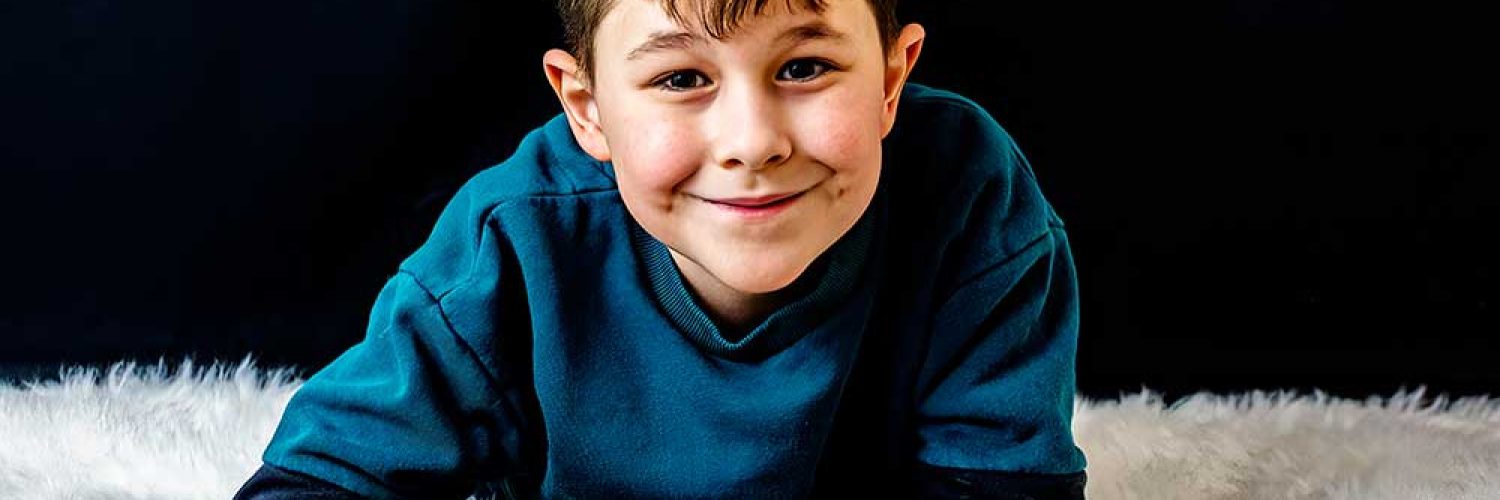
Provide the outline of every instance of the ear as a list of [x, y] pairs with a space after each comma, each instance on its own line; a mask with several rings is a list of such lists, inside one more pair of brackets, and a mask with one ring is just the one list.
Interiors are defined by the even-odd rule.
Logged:
[[562, 106], [575, 138], [584, 151], [599, 161], [610, 161], [609, 147], [600, 126], [596, 102], [593, 90], [586, 76], [580, 73], [580, 68], [575, 58], [565, 51], [558, 49], [550, 49], [543, 56], [544, 71]]
[[925, 31], [920, 25], [913, 23], [904, 27], [886, 57], [887, 63], [884, 75], [884, 100], [882, 117], [883, 121], [882, 138], [889, 134], [894, 124], [901, 93], [908, 78], [921, 53], [925, 37]]

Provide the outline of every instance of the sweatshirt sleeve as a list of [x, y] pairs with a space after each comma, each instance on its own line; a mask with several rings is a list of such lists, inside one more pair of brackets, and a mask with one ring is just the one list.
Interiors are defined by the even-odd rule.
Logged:
[[262, 466], [236, 493], [234, 500], [250, 499], [259, 500], [305, 500], [309, 499], [330, 500], [357, 500], [362, 498], [354, 493], [327, 482], [295, 472], [286, 470], [268, 464]]
[[[408, 272], [402, 271], [387, 282], [373, 307], [366, 337], [308, 380], [292, 398], [263, 457], [265, 464], [317, 480], [305, 484], [329, 483], [365, 498], [461, 498], [477, 488], [481, 470], [504, 470], [497, 449], [509, 432], [492, 376], [479, 361], [472, 349], [453, 331], [435, 297]], [[292, 483], [276, 490], [284, 494], [301, 486]], [[244, 491], [257, 491], [248, 483]]]
[[1072, 437], [1071, 426], [1075, 389], [1075, 357], [1079, 322], [1076, 277], [1066, 234], [1060, 223], [1050, 224], [1033, 241], [960, 283], [939, 309], [920, 378], [917, 421], [921, 488], [929, 497], [1016, 498], [1082, 498], [1085, 460]]

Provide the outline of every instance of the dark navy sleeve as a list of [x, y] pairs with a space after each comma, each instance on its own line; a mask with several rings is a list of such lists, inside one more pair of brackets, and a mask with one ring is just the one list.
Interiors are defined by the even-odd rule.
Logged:
[[1063, 221], [1045, 197], [1032, 167], [1010, 134], [979, 105], [951, 92], [922, 88], [905, 112], [910, 121], [892, 155], [914, 165], [945, 193], [934, 199], [933, 241], [941, 263], [934, 275], [933, 306], [924, 347], [912, 353], [919, 365], [913, 393], [916, 475], [921, 492], [931, 497], [1006, 498], [1077, 498], [1086, 464], [1082, 450], [1075, 445], [1071, 429], [1075, 392], [1075, 360], [1079, 328], [1078, 292], [1073, 258]]
[[966, 281], [939, 309], [923, 372], [927, 382], [918, 409], [919, 458], [923, 491], [935, 498], [1082, 498], [1084, 455], [1074, 444], [1071, 429], [1075, 390], [1075, 360], [1078, 326], [1076, 279], [1065, 230], [1053, 225], [1028, 245]]
[[234, 500], [297, 500], [308, 499], [331, 500], [358, 500], [360, 496], [350, 491], [320, 479], [266, 464], [261, 467], [236, 493]]
[[[484, 474], [504, 473], [507, 463], [502, 460], [505, 439], [514, 440], [513, 430], [504, 416], [511, 414], [495, 390], [495, 384], [468, 344], [452, 331], [437, 300], [410, 273], [403, 271], [390, 279], [374, 304], [366, 338], [309, 379], [290, 401], [263, 458], [266, 464], [325, 482], [367, 498], [461, 498], [475, 490]], [[273, 475], [273, 484], [283, 484], [282, 491], [308, 484]]]
[[1041, 474], [959, 469], [921, 465], [918, 472], [918, 498], [929, 499], [1050, 500], [1083, 500], [1087, 474], [1083, 471], [1067, 474]]

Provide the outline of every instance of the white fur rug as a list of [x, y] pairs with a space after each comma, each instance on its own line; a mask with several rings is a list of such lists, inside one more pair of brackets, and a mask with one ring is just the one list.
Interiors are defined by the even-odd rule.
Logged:
[[[1500, 499], [1500, 399], [1472, 398], [1450, 401], [1440, 396], [1425, 403], [1423, 390], [1359, 402], [1330, 398], [1323, 394], [1254, 393], [1224, 397], [1200, 393], [1166, 408], [1158, 395], [1147, 392], [1114, 400], [1077, 402], [1074, 432], [1089, 461], [1087, 494], [1091, 500], [1338, 499], [1359, 500]], [[56, 382], [0, 386], [0, 499], [228, 499], [259, 464], [259, 456], [291, 394], [300, 386], [286, 371], [260, 371], [248, 360], [237, 365], [197, 368], [185, 362], [172, 377], [163, 366], [117, 365], [104, 372], [73, 370]]]

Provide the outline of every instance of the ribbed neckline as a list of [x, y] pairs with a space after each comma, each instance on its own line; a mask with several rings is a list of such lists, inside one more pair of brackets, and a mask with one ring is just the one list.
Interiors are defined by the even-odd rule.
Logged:
[[666, 246], [651, 236], [632, 218], [630, 223], [632, 243], [648, 278], [656, 302], [672, 324], [691, 342], [707, 352], [722, 357], [738, 360], [762, 358], [780, 351], [795, 342], [828, 318], [856, 287], [868, 253], [873, 223], [873, 209], [866, 212], [851, 230], [825, 252], [792, 286], [810, 290], [775, 311], [739, 340], [730, 342], [689, 291]]

